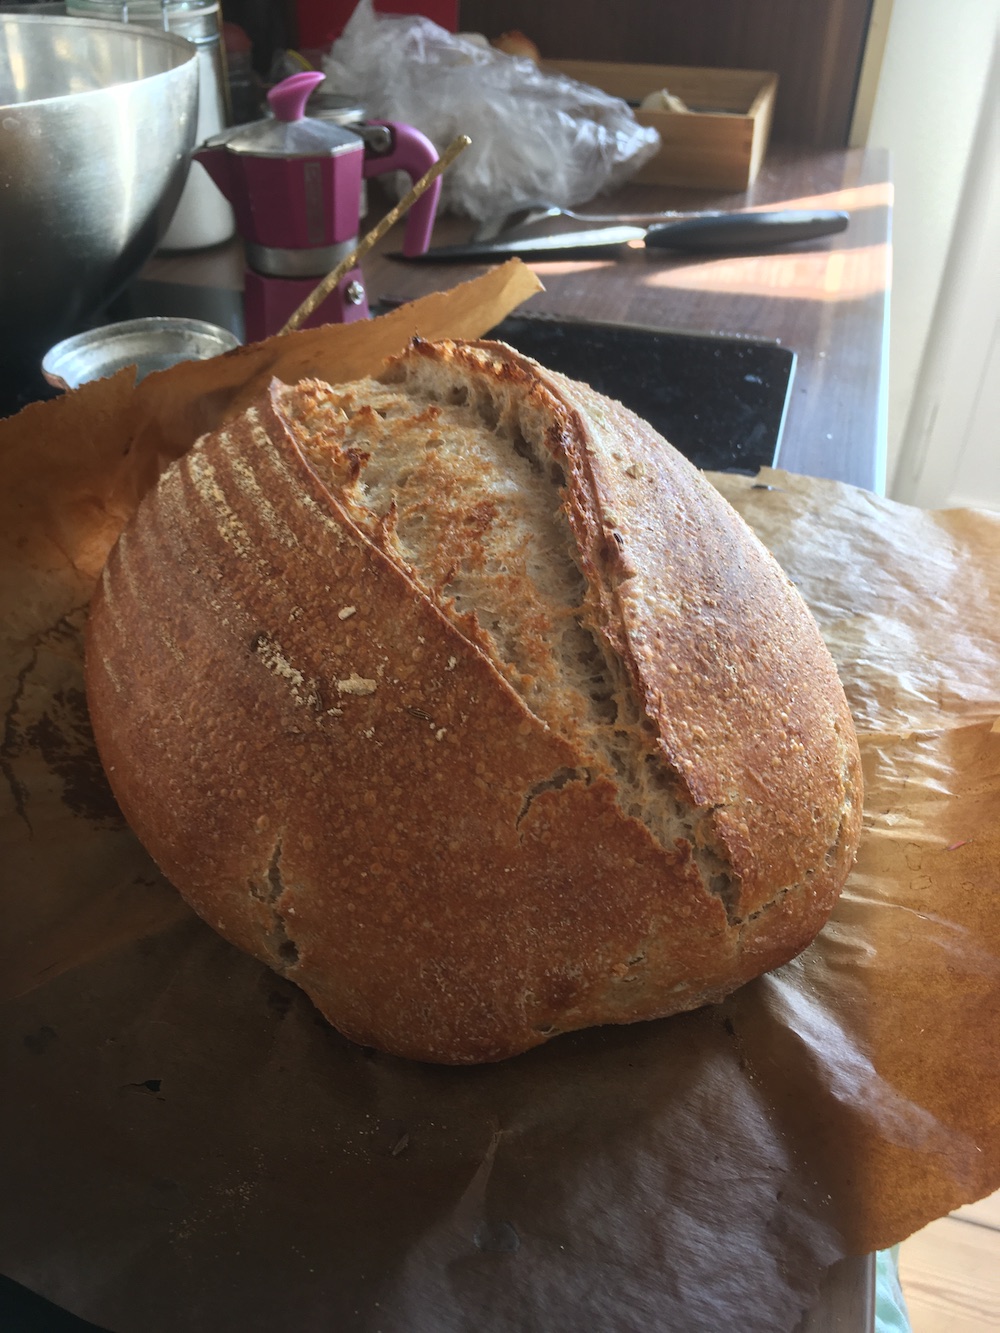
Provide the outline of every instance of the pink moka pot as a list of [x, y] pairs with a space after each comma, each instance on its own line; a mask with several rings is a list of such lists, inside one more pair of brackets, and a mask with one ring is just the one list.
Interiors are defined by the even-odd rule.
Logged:
[[[324, 75], [310, 70], [293, 75], [274, 87], [267, 96], [274, 118], [234, 127], [208, 140], [195, 153], [233, 208], [247, 263], [244, 304], [247, 341], [257, 341], [278, 332], [315, 287], [358, 243], [363, 179], [398, 170], [418, 181], [439, 157], [432, 143], [415, 128], [395, 122], [370, 121], [350, 128], [305, 116], [305, 101]], [[356, 267], [303, 323], [308, 326], [366, 318], [370, 314], [361, 271]], [[413, 206], [407, 219], [402, 251], [409, 256], [424, 252], [429, 244], [442, 182], [438, 178]]]

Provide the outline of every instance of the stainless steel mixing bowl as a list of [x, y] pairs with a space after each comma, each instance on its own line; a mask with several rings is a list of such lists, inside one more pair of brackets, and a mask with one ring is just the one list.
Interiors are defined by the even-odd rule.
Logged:
[[184, 183], [196, 135], [198, 70], [195, 47], [174, 35], [136, 26], [61, 17], [0, 14], [0, 356], [7, 376], [15, 365], [36, 366], [43, 352], [60, 339], [83, 328], [144, 264], [166, 229]]

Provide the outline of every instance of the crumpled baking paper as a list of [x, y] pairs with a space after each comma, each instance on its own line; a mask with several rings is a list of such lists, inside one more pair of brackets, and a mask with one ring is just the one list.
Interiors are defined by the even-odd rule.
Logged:
[[354, 1046], [325, 1025], [299, 990], [219, 939], [188, 911], [121, 822], [92, 747], [81, 680], [81, 633], [89, 594], [118, 528], [165, 461], [245, 403], [270, 373], [347, 378], [368, 369], [409, 334], [477, 336], [535, 288], [516, 261], [480, 280], [364, 325], [305, 332], [130, 385], [128, 372], [0, 423], [0, 683], [5, 721], [0, 751], [0, 854], [4, 910], [0, 1002], [4, 1059], [0, 1271], [114, 1331], [326, 1329], [415, 1333], [616, 1330], [794, 1329], [832, 1263], [891, 1243], [1000, 1184], [1000, 518], [967, 511], [923, 513], [845, 486], [776, 472], [712, 478], [772, 548], [811, 606], [837, 660], [857, 722], [867, 780], [866, 829], [856, 867], [828, 926], [803, 956], [712, 1008], [658, 1022], [572, 1034], [502, 1065], [458, 1070], [409, 1063]]

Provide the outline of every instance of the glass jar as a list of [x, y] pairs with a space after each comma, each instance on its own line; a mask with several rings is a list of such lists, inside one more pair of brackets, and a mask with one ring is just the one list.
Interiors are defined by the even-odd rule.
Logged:
[[[226, 82], [221, 34], [219, 0], [119, 0], [66, 0], [66, 12], [69, 16], [135, 24], [167, 30], [190, 41], [196, 47], [199, 73], [199, 104], [195, 143], [200, 144], [227, 125]], [[200, 163], [192, 162], [182, 195], [160, 247], [170, 251], [200, 249], [227, 241], [236, 231], [232, 209]]]

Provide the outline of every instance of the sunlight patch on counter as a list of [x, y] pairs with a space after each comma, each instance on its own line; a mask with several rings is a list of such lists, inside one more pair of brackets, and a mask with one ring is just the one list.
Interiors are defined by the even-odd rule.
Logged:
[[833, 251], [822, 250], [790, 254], [786, 251], [776, 251], [763, 255], [745, 255], [671, 264], [660, 268], [649, 267], [636, 275], [636, 280], [646, 287], [677, 289], [800, 300], [845, 301], [860, 299], [884, 292], [888, 284], [888, 248], [883, 244]]

